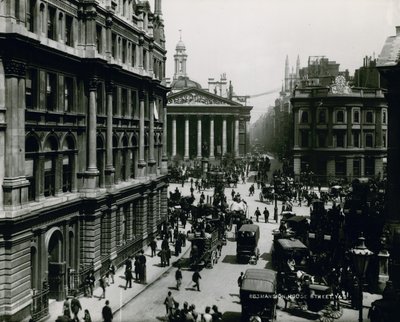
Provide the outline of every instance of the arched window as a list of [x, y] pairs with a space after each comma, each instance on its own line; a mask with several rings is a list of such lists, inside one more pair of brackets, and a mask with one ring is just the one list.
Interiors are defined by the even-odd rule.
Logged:
[[46, 142], [44, 152], [45, 150], [44, 173], [44, 196], [46, 197], [50, 196], [54, 196], [56, 191], [55, 181], [56, 177], [56, 166], [57, 156], [58, 144], [56, 139], [54, 136], [50, 136]]
[[366, 114], [366, 123], [373, 123], [373, 115], [372, 111], [367, 111]]
[[301, 116], [301, 123], [308, 123], [308, 112], [306, 111], [302, 111]]
[[35, 27], [36, 17], [35, 12], [36, 4], [36, 0], [27, 0], [26, 3], [27, 7], [26, 8], [26, 26], [27, 30], [31, 32], [35, 32]]
[[32, 201], [36, 199], [36, 197], [39, 193], [39, 188], [38, 184], [40, 181], [38, 175], [39, 174], [37, 170], [38, 165], [39, 149], [39, 145], [37, 139], [33, 136], [28, 136], [25, 141], [25, 172], [26, 178], [29, 182], [28, 191], [28, 200]]
[[337, 111], [336, 116], [336, 122], [341, 123], [345, 122], [344, 121], [344, 111], [340, 110], [341, 111]]

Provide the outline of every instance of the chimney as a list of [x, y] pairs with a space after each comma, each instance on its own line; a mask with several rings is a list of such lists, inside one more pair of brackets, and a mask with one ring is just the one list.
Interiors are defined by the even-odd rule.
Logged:
[[155, 4], [154, 13], [156, 15], [162, 15], [161, 2], [161, 0], [155, 0]]
[[396, 36], [399, 36], [400, 34], [400, 26], [396, 26]]

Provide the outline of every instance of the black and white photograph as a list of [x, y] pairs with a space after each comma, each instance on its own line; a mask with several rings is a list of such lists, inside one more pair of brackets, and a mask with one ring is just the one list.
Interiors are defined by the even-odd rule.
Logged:
[[0, 0], [0, 322], [396, 322], [400, 313], [400, 0]]

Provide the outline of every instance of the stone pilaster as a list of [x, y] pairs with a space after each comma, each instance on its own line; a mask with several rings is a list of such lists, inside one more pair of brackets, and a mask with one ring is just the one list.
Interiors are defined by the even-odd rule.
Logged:
[[293, 171], [294, 170], [295, 179], [299, 179], [300, 178], [301, 168], [301, 160], [300, 156], [294, 156], [294, 161], [293, 163], [294, 167]]
[[167, 213], [168, 207], [168, 188], [166, 187], [164, 187], [160, 189], [161, 195], [160, 202], [161, 200], [160, 215], [160, 221], [163, 222], [167, 221], [168, 217], [168, 211]]
[[239, 157], [239, 119], [237, 118], [235, 118], [234, 131], [234, 157], [237, 158]]
[[214, 160], [215, 159], [214, 150], [214, 119], [211, 115], [210, 122], [210, 135], [209, 152], [209, 158], [210, 160]]
[[201, 116], [197, 116], [197, 158], [200, 159], [202, 158], [202, 122]]
[[144, 149], [145, 123], [145, 94], [143, 90], [142, 89], [139, 93], [139, 110], [140, 108], [139, 115], [139, 153], [138, 172], [139, 172], [138, 176], [142, 178], [145, 177], [146, 165]]
[[147, 226], [148, 214], [148, 194], [144, 193], [141, 197], [139, 201], [139, 210], [137, 224], [137, 232], [141, 239], [146, 240], [148, 236]]
[[100, 250], [101, 246], [100, 244], [101, 240], [99, 237], [101, 233], [101, 212], [97, 212], [92, 214], [86, 214], [84, 217], [84, 222], [82, 223], [81, 238], [81, 257], [82, 261], [85, 266], [94, 263], [94, 267], [95, 271], [101, 268], [101, 257]]
[[185, 118], [185, 143], [184, 156], [184, 160], [189, 160], [190, 156], [189, 155], [189, 118], [187, 115]]
[[155, 214], [156, 209], [155, 204], [156, 200], [156, 196], [154, 192], [153, 191], [148, 194], [148, 210], [147, 227], [147, 231], [149, 235], [154, 235], [157, 230], [156, 213]]
[[163, 123], [162, 142], [163, 146], [162, 147], [162, 160], [161, 173], [164, 174], [168, 173], [168, 166], [167, 161], [168, 163], [167, 144], [167, 111], [166, 104], [164, 100], [161, 100], [162, 104], [163, 104], [162, 108], [163, 112]]
[[353, 173], [353, 165], [354, 157], [352, 156], [347, 156], [346, 159], [346, 176], [348, 179], [350, 183], [352, 179], [354, 174]]
[[224, 156], [227, 152], [227, 120], [225, 116], [224, 115], [222, 122], [222, 156]]
[[176, 117], [174, 114], [172, 117], [172, 157], [175, 157], [177, 152], [177, 145], [176, 128]]
[[149, 161], [148, 159], [149, 172], [152, 176], [156, 174], [156, 163], [154, 149], [154, 143], [155, 145], [154, 136], [154, 115], [155, 101], [153, 95], [150, 95], [150, 103], [149, 110], [150, 108], [149, 115]]

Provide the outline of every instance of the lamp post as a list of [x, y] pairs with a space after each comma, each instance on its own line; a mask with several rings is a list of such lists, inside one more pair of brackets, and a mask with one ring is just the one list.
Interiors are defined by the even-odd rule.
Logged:
[[360, 293], [359, 300], [360, 301], [359, 306], [359, 322], [363, 322], [363, 291], [362, 289], [364, 276], [367, 268], [370, 256], [374, 253], [368, 249], [365, 244], [365, 239], [362, 234], [358, 239], [359, 245], [349, 251], [350, 252], [354, 267], [358, 275], [359, 279], [359, 289]]
[[276, 194], [277, 188], [277, 179], [275, 175], [274, 178], [274, 219], [277, 224], [278, 220], [278, 215], [277, 198], [277, 192]]

